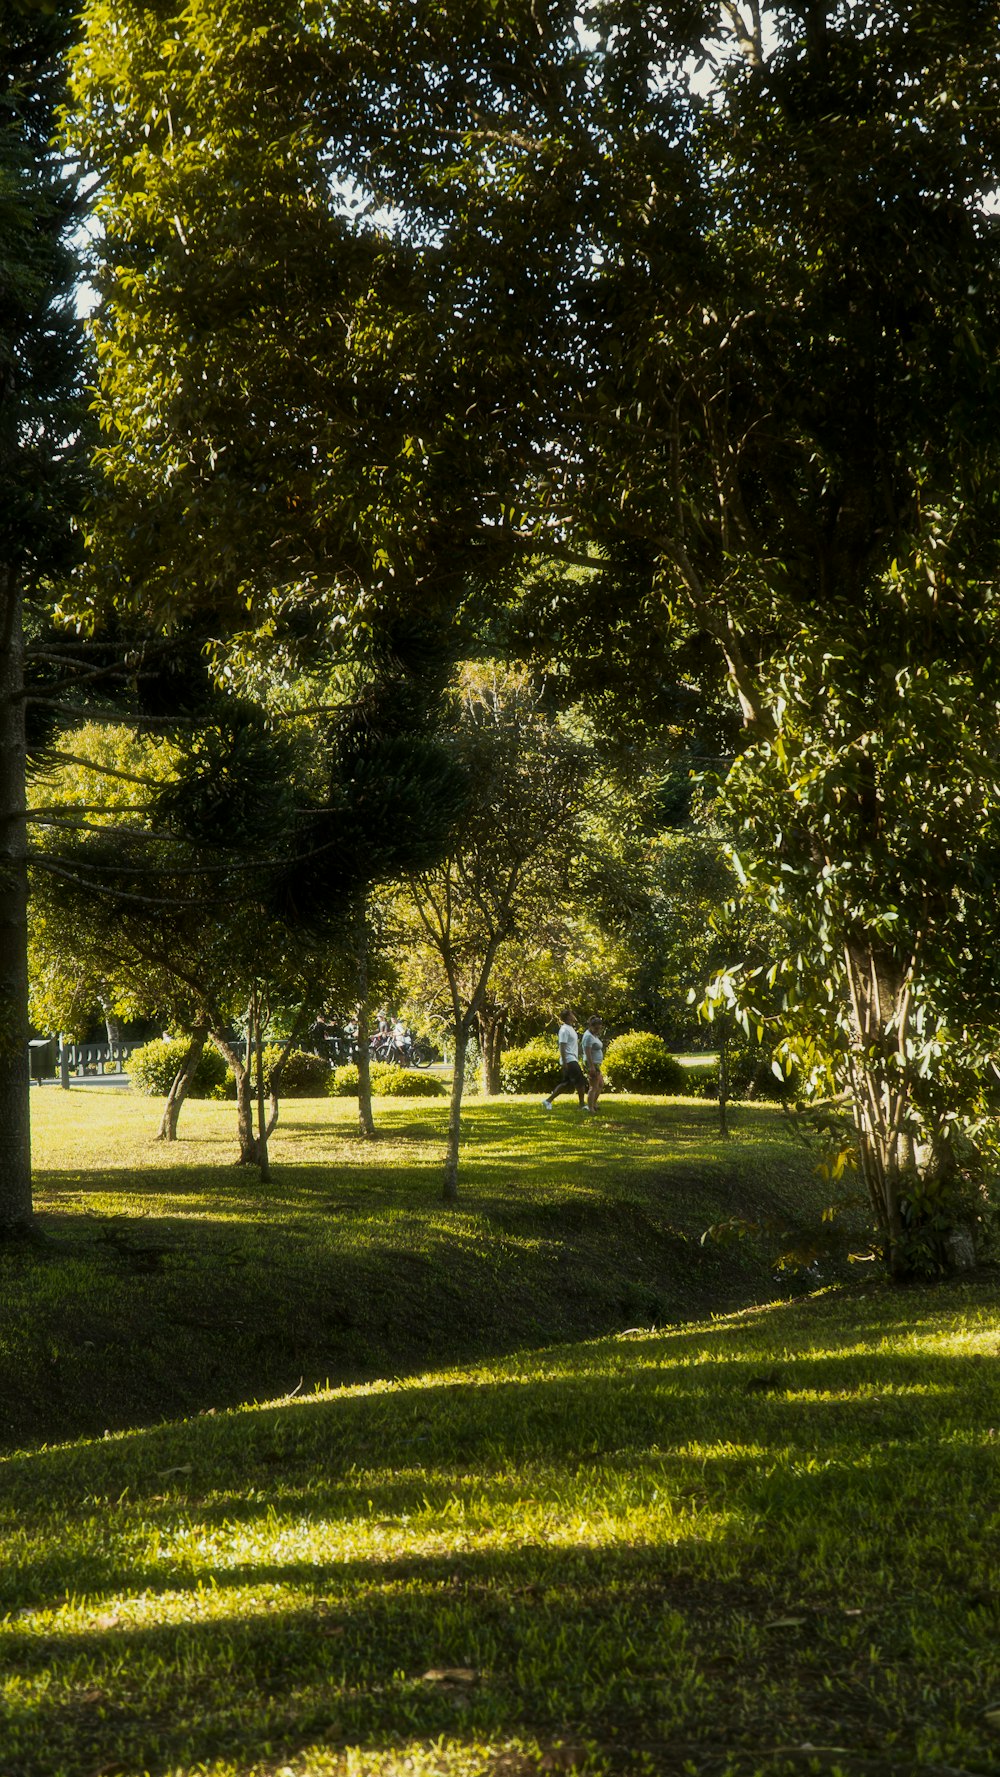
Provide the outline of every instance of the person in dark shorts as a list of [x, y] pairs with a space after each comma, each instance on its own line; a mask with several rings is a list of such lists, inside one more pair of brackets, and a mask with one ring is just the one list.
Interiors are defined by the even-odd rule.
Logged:
[[584, 1105], [587, 1083], [579, 1058], [579, 1043], [575, 1017], [569, 1009], [563, 1012], [558, 1038], [562, 1070], [559, 1082], [548, 1096], [543, 1099], [541, 1107], [547, 1111], [553, 1110], [553, 1100], [565, 1092], [576, 1091], [581, 1109]]
[[604, 1045], [603, 1022], [599, 1016], [590, 1017], [582, 1038], [582, 1060], [588, 1076], [589, 1088], [587, 1095], [587, 1104], [592, 1115], [597, 1112], [597, 1101], [606, 1084], [602, 1069]]

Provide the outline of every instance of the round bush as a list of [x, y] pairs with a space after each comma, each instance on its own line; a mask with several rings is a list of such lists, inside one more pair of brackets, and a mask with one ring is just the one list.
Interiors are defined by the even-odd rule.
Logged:
[[[329, 1062], [311, 1052], [291, 1049], [279, 1079], [278, 1099], [325, 1097], [331, 1089]], [[264, 1075], [270, 1087], [270, 1071], [282, 1057], [282, 1045], [270, 1044], [263, 1048]], [[236, 1084], [233, 1072], [227, 1066], [223, 1085], [212, 1095], [232, 1100], [236, 1099]], [[254, 1083], [256, 1081], [256, 1063], [252, 1057]]]
[[[293, 1048], [289, 1053], [280, 1077], [279, 1094], [281, 1098], [309, 1098], [326, 1096], [330, 1071], [328, 1061], [313, 1053]], [[269, 1045], [264, 1048], [263, 1055], [265, 1073], [269, 1078], [271, 1069], [279, 1062], [282, 1051], [280, 1045]]]
[[685, 1095], [689, 1089], [687, 1071], [671, 1054], [662, 1038], [650, 1032], [628, 1032], [612, 1039], [605, 1051], [603, 1070], [610, 1086], [617, 1090], [675, 1095]]
[[554, 1084], [560, 1069], [559, 1048], [551, 1037], [535, 1037], [523, 1046], [503, 1052], [500, 1063], [500, 1084], [502, 1093], [514, 1095], [547, 1092]]
[[[376, 1097], [415, 1097], [446, 1096], [448, 1089], [445, 1082], [435, 1075], [401, 1068], [394, 1065], [375, 1062], [370, 1067], [372, 1095]], [[359, 1097], [358, 1069], [356, 1063], [347, 1063], [333, 1070], [328, 1089], [333, 1096]]]
[[[126, 1063], [125, 1070], [134, 1089], [147, 1095], [167, 1097], [177, 1071], [189, 1048], [189, 1041], [185, 1038], [153, 1040], [135, 1049]], [[204, 1098], [213, 1096], [222, 1088], [228, 1071], [224, 1059], [214, 1047], [206, 1045], [199, 1059], [189, 1091], [191, 1097]]]

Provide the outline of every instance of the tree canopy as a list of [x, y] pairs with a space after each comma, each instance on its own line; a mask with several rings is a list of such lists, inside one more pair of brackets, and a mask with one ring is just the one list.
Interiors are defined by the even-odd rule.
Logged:
[[847, 1116], [889, 1262], [907, 1268], [907, 1220], [920, 1193], [969, 1173], [979, 1109], [975, 1059], [994, 1047], [1000, 1006], [975, 967], [975, 940], [995, 941], [998, 376], [1000, 349], [998, 8], [995, 4], [680, 5], [358, 0], [145, 7], [90, 0], [75, 69], [71, 140], [102, 179], [96, 342], [108, 499], [94, 519], [94, 558], [105, 589], [162, 615], [196, 608], [209, 634], [384, 660], [419, 635], [440, 660], [519, 560], [556, 564], [556, 598], [524, 592], [505, 627], [568, 675], [610, 678], [662, 727], [676, 718], [678, 668], [712, 706], [725, 683], [734, 718], [724, 805], [746, 838], [744, 877], [789, 936], [765, 998], [737, 967], [720, 991], [783, 1040], [806, 1093]]

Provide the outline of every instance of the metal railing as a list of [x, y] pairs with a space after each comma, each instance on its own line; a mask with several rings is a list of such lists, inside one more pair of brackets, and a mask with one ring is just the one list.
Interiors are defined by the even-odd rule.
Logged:
[[81, 1079], [123, 1073], [126, 1062], [137, 1045], [128, 1041], [96, 1043], [59, 1043], [57, 1038], [29, 1040], [29, 1067], [32, 1080], [38, 1083], [48, 1079], [58, 1079], [67, 1087], [73, 1077]]

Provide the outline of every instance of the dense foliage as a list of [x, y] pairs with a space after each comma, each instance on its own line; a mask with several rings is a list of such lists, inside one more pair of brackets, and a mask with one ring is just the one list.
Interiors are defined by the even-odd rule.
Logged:
[[[446, 1083], [436, 1075], [377, 1062], [370, 1067], [372, 1095], [376, 1097], [446, 1097], [448, 1090]], [[328, 1090], [334, 1097], [357, 1097], [359, 1092], [359, 1080], [357, 1064], [352, 1062], [337, 1067], [331, 1072]]]
[[225, 3], [125, 9], [90, 0], [76, 77], [73, 141], [102, 178], [102, 305], [96, 324], [109, 499], [95, 527], [95, 561], [151, 611], [195, 597], [235, 672], [264, 639], [275, 656], [403, 651], [401, 613], [420, 612], [440, 654], [457, 645], [455, 628], [509, 595], [511, 563], [541, 564], [506, 631], [511, 647], [544, 659], [554, 685], [588, 685], [603, 722], [662, 731], [685, 722], [678, 686], [710, 713], [730, 697], [715, 763], [746, 889], [776, 922], [768, 966], [735, 952], [719, 960], [712, 1010], [770, 1032], [834, 1145], [836, 1166], [857, 1160], [890, 1267], [906, 1271], [911, 1206], [931, 1182], [985, 1174], [983, 1070], [998, 1041], [1000, 998], [978, 955], [996, 947], [1000, 788], [997, 746], [1000, 220], [988, 197], [1000, 183], [996, 4], [637, 8], [620, 0], [489, 5]]
[[[76, 8], [56, 0], [42, 8], [25, 0], [9, 0], [0, 19], [0, 977], [0, 1234], [22, 1231], [31, 1219], [27, 975], [25, 784], [27, 739], [25, 643], [50, 629], [57, 595], [52, 584], [76, 554], [73, 521], [80, 494], [81, 437], [85, 431], [78, 330], [71, 302], [76, 263], [69, 237], [77, 196], [74, 175], [54, 144], [58, 108], [64, 96], [65, 53], [76, 26]], [[38, 648], [34, 665], [49, 680], [48, 649]]]
[[[188, 1050], [188, 1040], [181, 1038], [159, 1038], [150, 1041], [134, 1049], [127, 1062], [125, 1070], [134, 1089], [149, 1096], [166, 1097]], [[187, 1095], [193, 1098], [212, 1098], [221, 1096], [225, 1085], [227, 1071], [225, 1061], [216, 1050], [206, 1046], [200, 1055]]]
[[605, 1049], [603, 1071], [610, 1087], [614, 1090], [680, 1095], [689, 1089], [686, 1069], [670, 1052], [662, 1038], [653, 1033], [631, 1031], [612, 1038]]
[[521, 1046], [503, 1051], [500, 1062], [500, 1081], [504, 1094], [523, 1094], [549, 1091], [558, 1077], [560, 1062], [558, 1046], [552, 1037], [538, 1037]]

